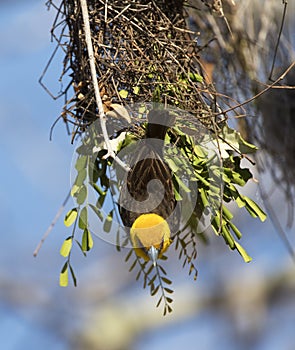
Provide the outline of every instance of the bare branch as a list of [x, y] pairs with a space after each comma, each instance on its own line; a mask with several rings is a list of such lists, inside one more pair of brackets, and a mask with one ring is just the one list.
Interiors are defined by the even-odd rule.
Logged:
[[89, 17], [87, 5], [87, 0], [80, 0], [84, 25], [85, 35], [85, 39], [87, 47], [91, 72], [93, 86], [94, 88], [95, 97], [98, 109], [99, 117], [103, 135], [104, 139], [108, 152], [105, 158], [112, 157], [121, 167], [127, 171], [131, 169], [117, 157], [112, 148], [108, 135], [106, 127], [106, 116], [104, 112], [102, 100], [100, 94], [97, 78], [93, 48], [89, 21]]
[[70, 197], [71, 193], [70, 190], [64, 201], [59, 209], [50, 225], [43, 236], [33, 253], [33, 257], [37, 257], [38, 253], [46, 239], [53, 229], [56, 223], [60, 217]]
[[[247, 104], [255, 100], [262, 95], [272, 88], [276, 87], [276, 83], [277, 84], [286, 77], [286, 76], [292, 69], [295, 65], [295, 60], [280, 76], [280, 77], [276, 79], [273, 83], [269, 85], [261, 91], [252, 97], [239, 104], [228, 109], [224, 111], [222, 111], [222, 115], [223, 114], [225, 114], [229, 112]], [[221, 114], [219, 112], [218, 115]]]

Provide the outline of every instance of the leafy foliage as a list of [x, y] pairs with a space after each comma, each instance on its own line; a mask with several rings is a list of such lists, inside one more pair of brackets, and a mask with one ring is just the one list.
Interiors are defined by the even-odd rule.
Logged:
[[[134, 259], [128, 271], [134, 270], [137, 266], [138, 272], [136, 276], [136, 280], [139, 280], [140, 277], [143, 277], [143, 288], [149, 287], [151, 296], [154, 296], [160, 293], [160, 297], [156, 305], [157, 308], [162, 304], [164, 304], [163, 309], [163, 313], [164, 317], [167, 313], [172, 313], [172, 308], [170, 304], [174, 301], [169, 295], [173, 293], [172, 289], [168, 287], [172, 284], [171, 280], [167, 278], [167, 273], [160, 263], [154, 265], [151, 261], [147, 262], [141, 260], [135, 253], [133, 249], [131, 249], [125, 259], [126, 263], [132, 256]], [[166, 256], [162, 256], [162, 260], [167, 260]]]
[[[240, 192], [239, 188], [244, 186], [252, 177], [250, 170], [241, 166], [241, 159], [246, 155], [241, 152], [254, 153], [256, 147], [244, 141], [236, 131], [225, 126], [216, 137], [213, 133], [203, 135], [198, 141], [184, 132], [180, 124], [169, 130], [165, 142], [165, 159], [172, 169], [176, 200], [184, 205], [188, 203], [195, 203], [191, 215], [174, 237], [175, 247], [183, 267], [188, 266], [188, 273], [196, 280], [198, 272], [195, 263], [197, 252], [196, 239], [200, 237], [206, 240], [207, 234], [210, 230], [222, 238], [231, 250], [237, 250], [246, 263], [252, 260], [239, 241], [243, 235], [233, 222], [234, 216], [228, 207], [228, 203], [235, 202], [238, 208], [245, 208], [251, 216], [264, 221], [266, 216], [262, 209], [251, 199]], [[61, 255], [65, 257], [66, 261], [62, 268], [60, 276], [60, 284], [65, 287], [68, 283], [68, 276], [69, 270], [75, 286], [76, 280], [70, 258], [74, 241], [85, 255], [93, 246], [93, 240], [89, 220], [90, 213], [95, 215], [101, 224], [104, 234], [114, 235], [115, 229], [113, 225], [116, 214], [116, 194], [119, 190], [119, 183], [112, 170], [113, 162], [110, 158], [106, 158], [107, 152], [101, 139], [93, 131], [89, 131], [81, 146], [77, 148], [77, 157], [75, 163], [76, 174], [71, 193], [78, 205], [68, 212], [65, 218], [65, 226], [73, 226], [73, 234], [66, 238], [61, 249]], [[131, 263], [129, 270], [139, 269], [135, 279], [143, 279], [143, 288], [149, 287], [151, 296], [159, 295], [157, 306], [163, 305], [163, 314], [171, 313], [172, 294], [171, 281], [167, 278], [165, 270], [160, 262], [155, 266], [150, 262], [143, 262], [131, 248], [125, 260]], [[140, 123], [139, 128], [126, 130], [121, 140], [116, 143], [117, 152], [134, 143], [144, 132], [145, 125]], [[116, 232], [116, 244], [119, 251], [121, 247], [131, 247], [129, 236], [123, 235], [122, 231], [119, 226]], [[82, 232], [80, 240], [75, 239], [76, 225]], [[95, 202], [89, 200], [89, 192], [91, 188], [95, 195]], [[165, 255], [161, 260], [166, 260]], [[205, 225], [206, 219], [209, 225]]]
[[[249, 170], [241, 167], [241, 158], [256, 151], [256, 147], [244, 141], [237, 132], [226, 125], [226, 120], [230, 114], [236, 114], [231, 105], [231, 99], [217, 92], [209, 79], [205, 79], [203, 64], [199, 59], [202, 49], [197, 43], [199, 34], [187, 29], [187, 13], [184, 7], [188, 3], [181, 0], [174, 1], [172, 7], [168, 1], [154, 2], [144, 5], [138, 1], [113, 0], [111, 5], [106, 1], [87, 1], [92, 16], [82, 16], [83, 12], [76, 2], [62, 0], [58, 8], [50, 1], [47, 2], [58, 10], [52, 31], [53, 37], [64, 54], [63, 66], [60, 80], [67, 79], [61, 94], [66, 97], [61, 117], [67, 126], [72, 128], [72, 141], [79, 135], [85, 135], [84, 142], [77, 150], [75, 168], [76, 174], [71, 193], [77, 204], [65, 217], [65, 226], [73, 226], [72, 236], [66, 238], [60, 253], [67, 259], [61, 271], [61, 285], [67, 285], [69, 270], [75, 285], [76, 281], [70, 259], [74, 241], [84, 254], [92, 249], [93, 245], [90, 217], [95, 215], [105, 236], [111, 236], [115, 231], [117, 249], [125, 245], [130, 245], [129, 238], [114, 226], [116, 215], [116, 198], [120, 185], [112, 173], [113, 161], [109, 156], [101, 136], [90, 125], [95, 123], [98, 113], [102, 122], [104, 115], [117, 115], [119, 105], [122, 109], [133, 103], [150, 101], [177, 106], [207, 127], [207, 133], [198, 139], [194, 137], [194, 122], [180, 118], [183, 124], [169, 131], [166, 141], [166, 147], [165, 158], [173, 172], [173, 179], [176, 199], [191, 215], [183, 219], [183, 226], [174, 238], [176, 248], [179, 252], [179, 259], [183, 259], [183, 266], [189, 265], [189, 273], [196, 277], [197, 273], [194, 263], [197, 255], [196, 246], [196, 236], [206, 239], [208, 228], [223, 239], [230, 249], [237, 250], [246, 262], [252, 259], [238, 242], [243, 236], [233, 222], [234, 218], [227, 205], [233, 202], [240, 208], [244, 208], [253, 217], [265, 220], [265, 214], [254, 201], [241, 193], [239, 187], [244, 186], [253, 177]], [[136, 257], [131, 269], [137, 266], [146, 284], [150, 286], [152, 296], [161, 291], [160, 302], [164, 301], [164, 313], [170, 312], [172, 299], [167, 296], [169, 281], [160, 265], [149, 268]], [[145, 127], [136, 123], [133, 116], [131, 126], [117, 134], [110, 132], [116, 144], [114, 150], [118, 152], [142, 137]], [[211, 11], [216, 12], [225, 19], [221, 2], [214, 2], [213, 6], [207, 1], [202, 1]], [[95, 56], [91, 54], [84, 29], [88, 23]], [[99, 91], [94, 92], [93, 76], [99, 85]], [[198, 10], [203, 21], [208, 11]], [[41, 83], [55, 53], [56, 49], [41, 78]], [[76, 240], [76, 228], [81, 230], [81, 238]], [[99, 107], [98, 95], [100, 95], [103, 113]], [[89, 70], [89, 59], [93, 64]], [[183, 125], [191, 132], [184, 131]], [[95, 200], [90, 199], [94, 192]], [[124, 133], [123, 139], [116, 143]], [[231, 107], [223, 111], [224, 106]], [[208, 48], [210, 41], [204, 47]]]
[[[195, 144], [193, 138], [177, 130], [172, 131], [170, 135], [170, 142], [176, 144], [181, 150], [185, 161], [188, 159], [193, 170], [192, 174], [188, 172], [183, 163], [183, 167], [189, 175], [189, 182], [196, 182], [199, 198], [196, 204], [193, 215], [186, 228], [191, 234], [195, 234], [196, 226], [196, 222], [201, 219], [201, 214], [207, 211], [211, 211], [211, 228], [217, 235], [222, 236], [226, 243], [232, 250], [235, 249], [241, 254], [245, 262], [251, 261], [251, 258], [239, 243], [235, 239], [241, 239], [242, 234], [232, 221], [234, 217], [225, 203], [236, 202], [239, 208], [245, 207], [252, 217], [258, 217], [261, 221], [265, 221], [266, 215], [260, 207], [252, 200], [239, 192], [237, 186], [243, 186], [253, 177], [249, 169], [241, 168], [240, 163], [243, 156], [241, 151], [254, 152], [256, 147], [244, 141], [236, 131], [225, 126], [222, 131], [221, 140], [217, 139], [220, 148], [219, 153], [223, 152], [223, 158], [217, 152], [213, 157], [209, 157], [208, 150], [200, 145]], [[181, 176], [177, 176], [178, 168], [174, 166], [176, 181], [179, 186], [175, 186], [176, 192], [178, 187], [183, 187]], [[240, 152], [237, 156], [232, 154], [236, 151]], [[176, 161], [180, 162], [183, 160], [179, 159]], [[180, 196], [176, 193], [177, 199]]]

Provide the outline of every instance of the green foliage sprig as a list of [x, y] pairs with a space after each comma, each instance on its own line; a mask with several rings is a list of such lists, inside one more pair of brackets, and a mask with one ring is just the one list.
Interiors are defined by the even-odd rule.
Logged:
[[[214, 134], [205, 134], [196, 141], [193, 137], [188, 135], [177, 126], [171, 129], [166, 136], [165, 159], [172, 170], [176, 200], [184, 203], [194, 203], [191, 217], [174, 237], [175, 248], [179, 253], [178, 259], [183, 261], [183, 267], [189, 266], [189, 273], [196, 280], [198, 272], [194, 262], [197, 256], [197, 248], [196, 241], [198, 237], [207, 240], [207, 230], [199, 231], [199, 224], [203, 219], [202, 214], [207, 213], [210, 217], [209, 230], [222, 237], [231, 250], [237, 250], [246, 263], [252, 259], [238, 241], [242, 238], [242, 234], [238, 228], [233, 222], [234, 214], [227, 208], [229, 203], [235, 202], [238, 208], [244, 208], [253, 217], [264, 221], [267, 215], [252, 199], [241, 193], [239, 188], [245, 186], [253, 177], [249, 169], [241, 167], [241, 159], [247, 154], [256, 152], [256, 147], [243, 140], [239, 133], [225, 125], [216, 138]], [[65, 287], [68, 283], [68, 277], [69, 271], [75, 286], [77, 282], [71, 262], [71, 254], [74, 241], [84, 255], [93, 248], [93, 240], [89, 225], [89, 211], [93, 212], [101, 223], [104, 232], [109, 235], [113, 230], [112, 226], [116, 212], [116, 203], [113, 194], [119, 191], [119, 185], [112, 173], [112, 160], [106, 157], [107, 153], [102, 140], [97, 134], [90, 134], [77, 149], [77, 158], [75, 162], [76, 175], [71, 192], [72, 197], [76, 200], [77, 206], [70, 210], [67, 214], [64, 222], [67, 227], [73, 226], [72, 235], [65, 239], [60, 252], [66, 259], [60, 274], [60, 284]], [[142, 262], [131, 248], [125, 260], [131, 263], [129, 270], [139, 269], [135, 280], [143, 278], [143, 288], [149, 287], [151, 296], [160, 295], [157, 306], [163, 305], [163, 314], [170, 313], [172, 300], [171, 280], [166, 276], [166, 272], [160, 261], [155, 267], [152, 263]], [[137, 140], [145, 131], [137, 131], [146, 126], [142, 125], [138, 129], [126, 131], [116, 145], [118, 152]], [[122, 230], [117, 229], [117, 249], [131, 244], [128, 236], [122, 234]], [[96, 199], [95, 204], [89, 200], [89, 188], [93, 189]], [[75, 232], [78, 227], [82, 233], [79, 241], [75, 237]], [[210, 153], [210, 147], [214, 147], [215, 151]]]

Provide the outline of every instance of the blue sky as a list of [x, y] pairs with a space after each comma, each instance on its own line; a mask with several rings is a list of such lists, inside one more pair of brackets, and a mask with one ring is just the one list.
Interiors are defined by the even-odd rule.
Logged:
[[[1, 43], [0, 66], [1, 79], [0, 90], [0, 120], [1, 124], [0, 153], [1, 161], [0, 184], [1, 200], [0, 204], [1, 216], [1, 230], [0, 277], [1, 283], [0, 314], [1, 336], [4, 340], [3, 349], [22, 349], [25, 343], [29, 348], [38, 349], [42, 344], [48, 344], [48, 348], [58, 349], [61, 342], [45, 330], [43, 325], [37, 326], [40, 315], [34, 319], [33, 302], [32, 289], [36, 292], [36, 300], [42, 302], [42, 291], [45, 287], [56, 286], [58, 274], [51, 273], [59, 270], [60, 261], [58, 255], [58, 248], [62, 241], [62, 237], [48, 241], [47, 250], [36, 259], [32, 257], [33, 250], [50, 222], [68, 190], [69, 184], [69, 168], [71, 160], [72, 147], [66, 138], [57, 135], [65, 135], [62, 124], [57, 127], [55, 140], [49, 143], [49, 130], [53, 121], [58, 115], [62, 101], [54, 102], [38, 84], [38, 79], [53, 48], [50, 42], [49, 30], [53, 19], [53, 12], [48, 12], [42, 3], [29, 2], [0, 4], [0, 39]], [[56, 77], [52, 76], [48, 78], [55, 82]], [[28, 299], [28, 303], [23, 303], [22, 298]], [[5, 337], [13, 332], [13, 337]], [[62, 226], [58, 223], [57, 230]]]
[[[115, 285], [110, 276], [114, 275], [116, 279], [130, 278], [121, 256], [108, 254], [115, 251], [112, 247], [97, 239], [94, 252], [88, 259], [77, 258], [77, 268], [81, 275], [81, 288], [60, 289], [57, 284], [59, 271], [63, 261], [59, 254], [60, 245], [68, 233], [60, 220], [42, 248], [37, 259], [32, 256], [34, 249], [69, 190], [70, 182], [70, 168], [73, 149], [63, 124], [59, 122], [54, 130], [53, 141], [49, 142], [49, 131], [52, 124], [59, 115], [63, 100], [53, 101], [39, 84], [38, 80], [54, 48], [50, 41], [50, 30], [55, 11], [48, 12], [44, 4], [31, 1], [16, 2], [8, 4], [0, 3], [0, 40], [1, 44], [0, 65], [1, 80], [0, 87], [0, 157], [1, 161], [0, 182], [1, 243], [0, 264], [0, 334], [5, 350], [16, 350], [26, 348], [70, 349], [65, 333], [76, 328], [73, 316], [90, 321], [92, 314], [80, 311], [88, 302], [79, 300], [81, 293], [90, 293], [92, 282], [98, 294], [108, 290], [108, 281]], [[240, 223], [246, 233], [244, 239], [245, 244], [255, 261], [248, 265], [241, 262], [240, 257], [224, 248], [222, 243], [216, 243], [215, 248], [201, 247], [199, 253], [199, 278], [197, 287], [180, 273], [178, 277], [179, 288], [184, 281], [188, 297], [204, 293], [216, 284], [214, 278], [249, 279], [250, 283], [285, 266], [289, 266], [290, 259], [270, 224], [263, 225], [242, 216]], [[151, 330], [134, 345], [134, 349], [156, 349], [157, 344], [172, 349], [174, 344], [189, 344], [198, 341], [205, 346], [201, 349], [233, 348], [229, 324], [219, 312], [216, 316], [211, 311], [200, 316], [192, 315], [186, 324], [173, 322], [173, 316], [167, 324], [159, 317], [163, 331]], [[146, 297], [147, 309], [154, 311], [155, 300], [150, 297], [148, 292], [141, 289], [141, 284], [137, 283], [132, 290], [124, 291], [117, 297], [132, 309], [129, 299], [135, 294]], [[60, 73], [54, 70], [45, 79], [58, 92], [59, 86], [56, 82]], [[255, 349], [260, 350], [277, 349], [264, 339]], [[282, 333], [294, 346], [295, 340], [291, 331], [287, 329]], [[58, 321], [66, 324], [64, 332], [53, 327]], [[181, 313], [181, 303], [176, 304], [175, 321]], [[269, 310], [270, 320], [277, 315], [274, 310]], [[277, 337], [272, 344], [285, 344]], [[278, 313], [280, 319], [286, 321], [282, 313]], [[164, 343], [164, 337], [169, 337], [170, 342]], [[14, 337], [6, 337], [12, 330]], [[220, 255], [216, 255], [216, 244], [219, 250]], [[224, 331], [223, 342], [219, 341]], [[212, 332], [214, 326], [218, 331]], [[275, 321], [268, 326], [276, 325]]]
[[[49, 141], [49, 130], [52, 123], [58, 115], [62, 101], [54, 102], [45, 92], [38, 83], [38, 79], [53, 48], [50, 42], [49, 30], [52, 20], [53, 12], [47, 12], [45, 6], [28, 2], [25, 6], [5, 8], [1, 15], [1, 42], [4, 48], [1, 52], [0, 61], [0, 67], [2, 80], [0, 101], [1, 109], [1, 149], [2, 169], [0, 177], [1, 183], [1, 212], [4, 213], [2, 225], [6, 239], [13, 244], [17, 238], [10, 233], [5, 232], [26, 233], [27, 239], [21, 244], [33, 244], [43, 230], [66, 193], [69, 185], [69, 166], [71, 159], [71, 146], [65, 136], [64, 127], [60, 124], [57, 128], [53, 143]], [[51, 76], [50, 78], [53, 82], [57, 77]]]

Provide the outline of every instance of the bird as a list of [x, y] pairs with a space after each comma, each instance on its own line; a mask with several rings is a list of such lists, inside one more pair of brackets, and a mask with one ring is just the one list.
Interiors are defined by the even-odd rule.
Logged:
[[167, 110], [152, 109], [147, 116], [147, 124], [144, 137], [138, 143], [135, 152], [131, 155], [130, 164], [130, 169], [121, 188], [119, 200], [119, 211], [122, 222], [125, 227], [129, 232], [131, 242], [137, 256], [147, 261], [151, 260], [156, 266], [157, 260], [161, 258], [172, 242], [172, 236], [177, 231], [179, 224], [179, 216], [177, 210], [177, 203], [174, 192], [173, 179], [172, 172], [163, 155], [164, 141], [167, 131], [175, 123], [175, 117], [170, 114]]

